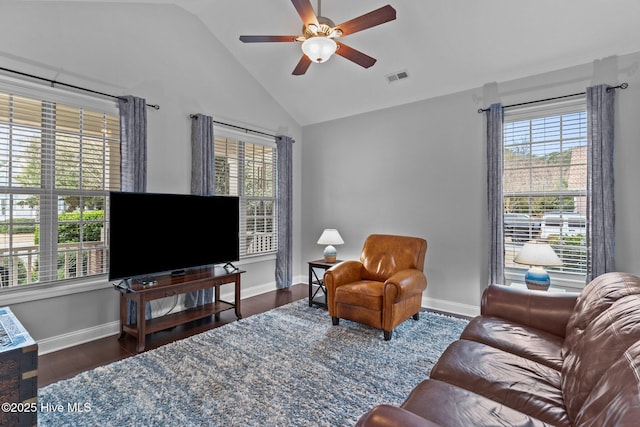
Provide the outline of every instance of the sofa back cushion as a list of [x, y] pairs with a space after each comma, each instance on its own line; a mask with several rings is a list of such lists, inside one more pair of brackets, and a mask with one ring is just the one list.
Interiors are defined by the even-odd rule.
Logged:
[[411, 269], [424, 270], [424, 263], [427, 247], [427, 243], [425, 239], [415, 237], [375, 234], [366, 237], [360, 261], [363, 265], [362, 278], [366, 280], [370, 280], [383, 282], [397, 272], [402, 270]]
[[610, 273], [597, 278], [588, 285], [579, 299], [567, 326], [567, 336], [563, 350], [564, 359], [562, 369], [562, 393], [568, 415], [571, 420], [575, 420], [584, 403], [606, 371], [620, 358], [628, 348], [640, 340], [640, 278], [631, 275], [618, 273]]
[[574, 425], [583, 427], [592, 426], [635, 426], [640, 425], [640, 378], [640, 341], [627, 349], [615, 363], [604, 373], [588, 396], [574, 421]]
[[619, 299], [629, 295], [640, 294], [640, 278], [626, 273], [615, 272], [601, 275], [590, 282], [583, 290], [579, 296], [573, 312], [568, 321], [565, 336], [565, 341], [563, 347], [563, 358], [570, 354], [576, 344], [581, 340], [583, 335], [594, 319], [600, 315]]

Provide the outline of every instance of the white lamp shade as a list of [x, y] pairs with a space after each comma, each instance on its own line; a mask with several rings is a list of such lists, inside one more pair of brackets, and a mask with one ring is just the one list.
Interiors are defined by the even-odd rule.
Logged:
[[337, 48], [337, 43], [332, 39], [327, 37], [317, 36], [306, 39], [303, 43], [301, 47], [304, 54], [312, 61], [316, 63], [326, 62], [335, 52]]
[[558, 266], [562, 265], [562, 262], [550, 245], [542, 243], [534, 243], [530, 242], [524, 244], [518, 255], [514, 258], [514, 262], [520, 264], [534, 266]]
[[338, 231], [335, 229], [325, 229], [316, 244], [327, 245], [335, 245], [344, 244], [344, 242]]

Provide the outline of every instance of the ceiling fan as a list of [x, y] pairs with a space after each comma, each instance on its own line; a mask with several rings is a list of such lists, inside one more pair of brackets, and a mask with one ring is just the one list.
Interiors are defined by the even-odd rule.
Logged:
[[293, 71], [292, 75], [304, 75], [312, 62], [319, 63], [325, 62], [335, 53], [367, 69], [376, 63], [376, 59], [369, 56], [336, 40], [341, 37], [349, 35], [396, 19], [396, 11], [392, 6], [387, 5], [338, 25], [328, 18], [321, 16], [321, 0], [318, 0], [318, 14], [315, 13], [310, 0], [291, 0], [303, 22], [303, 35], [282, 36], [240, 35], [240, 40], [245, 43], [266, 42], [301, 42], [303, 55]]

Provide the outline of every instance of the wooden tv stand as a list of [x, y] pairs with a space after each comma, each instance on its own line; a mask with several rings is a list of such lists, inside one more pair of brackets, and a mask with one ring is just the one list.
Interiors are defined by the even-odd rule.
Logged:
[[[137, 351], [142, 352], [145, 347], [146, 334], [155, 332], [176, 326], [195, 320], [218, 314], [223, 311], [233, 309], [237, 318], [241, 320], [240, 303], [241, 274], [245, 271], [239, 270], [230, 273], [221, 268], [208, 267], [186, 271], [185, 275], [173, 276], [168, 274], [154, 277], [155, 283], [149, 284], [128, 280], [128, 286], [121, 285], [114, 288], [120, 292], [120, 339], [127, 333], [137, 338]], [[214, 287], [214, 302], [205, 305], [189, 308], [183, 311], [152, 319], [145, 320], [146, 302]], [[235, 297], [234, 302], [228, 302], [220, 299], [220, 285], [235, 283]], [[126, 324], [127, 318], [127, 301], [133, 301], [137, 303], [136, 318], [136, 324]]]

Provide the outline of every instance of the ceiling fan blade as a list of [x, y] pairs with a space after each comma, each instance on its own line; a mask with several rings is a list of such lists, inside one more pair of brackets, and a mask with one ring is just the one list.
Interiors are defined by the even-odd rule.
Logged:
[[298, 36], [278, 36], [256, 35], [244, 35], [239, 37], [240, 41], [247, 43], [264, 42], [294, 42]]
[[396, 19], [396, 11], [391, 5], [387, 5], [380, 8], [341, 24], [336, 26], [335, 28], [339, 28], [342, 32], [343, 36], [355, 33]]
[[336, 55], [337, 54], [365, 68], [369, 68], [375, 64], [377, 60], [363, 53], [344, 44], [345, 43], [337, 42], [339, 47], [336, 51]]
[[294, 75], [301, 75], [305, 74], [305, 73], [311, 64], [312, 62], [306, 55], [302, 55], [302, 56], [300, 60], [292, 73]]
[[308, 26], [310, 24], [314, 24], [319, 27], [317, 17], [313, 8], [310, 0], [292, 0], [292, 2], [303, 22], [304, 26]]

